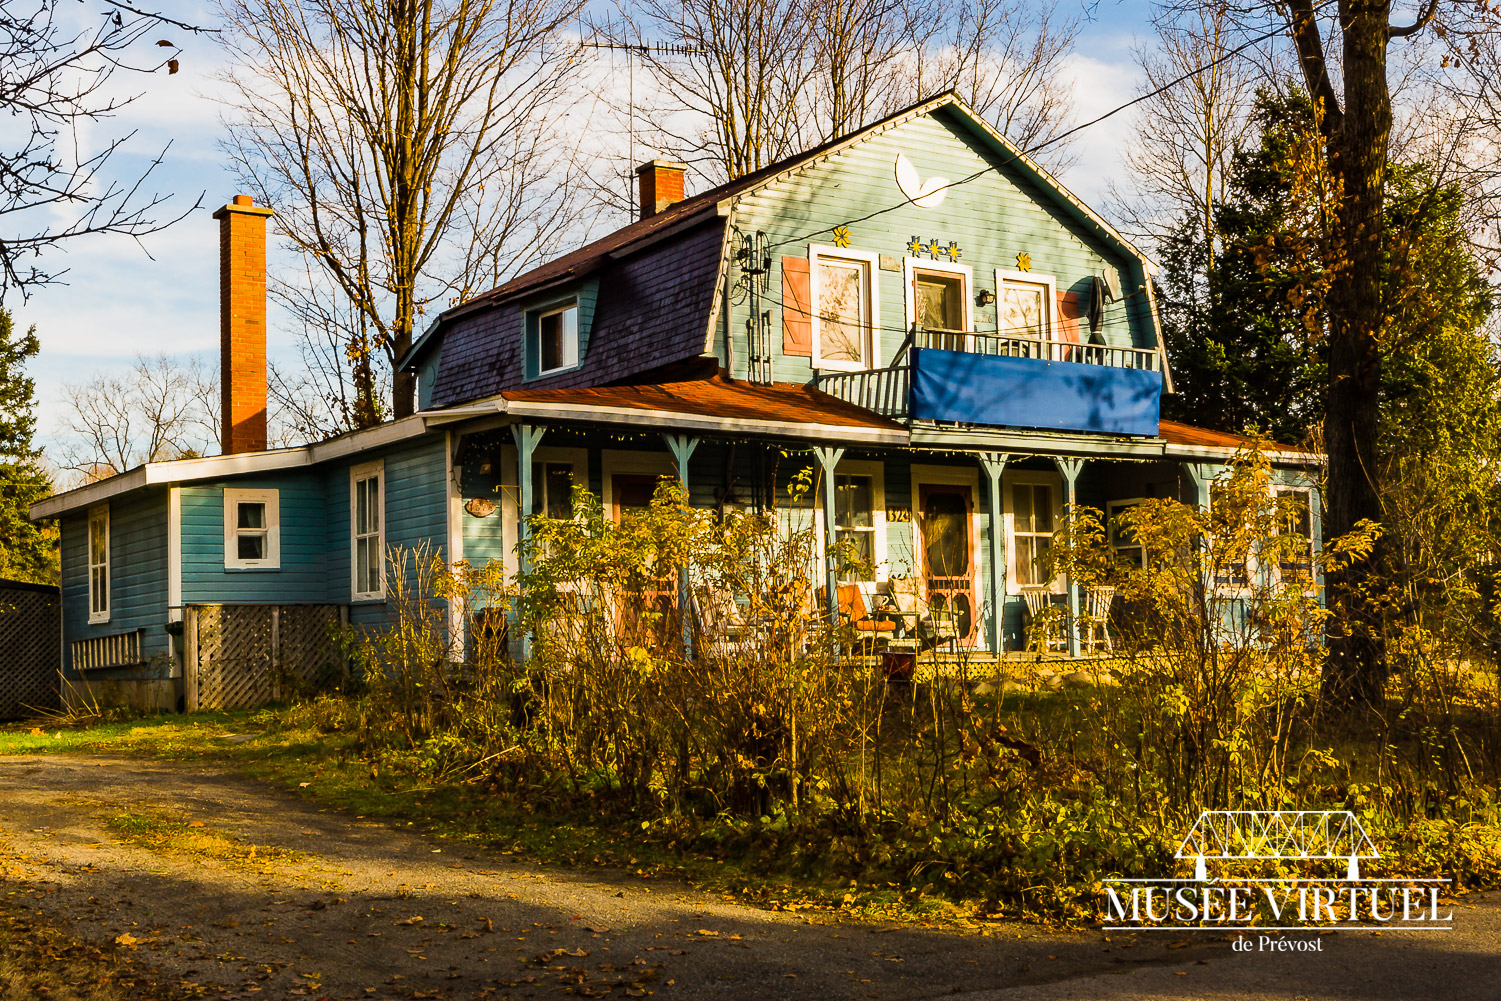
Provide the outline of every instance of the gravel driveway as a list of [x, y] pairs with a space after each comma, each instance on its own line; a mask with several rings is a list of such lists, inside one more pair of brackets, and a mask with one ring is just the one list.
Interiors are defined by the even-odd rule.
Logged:
[[[1441, 935], [1327, 935], [1321, 954], [1233, 953], [1225, 939], [1067, 934], [1002, 924], [979, 932], [885, 926], [820, 914], [786, 914], [750, 908], [679, 884], [616, 870], [588, 871], [538, 866], [318, 807], [226, 772], [183, 764], [87, 756], [47, 755], [0, 758], [0, 840], [6, 891], [91, 942], [123, 942], [171, 977], [223, 986], [222, 998], [406, 998], [655, 997], [665, 999], [967, 999], [1244, 998], [1497, 999], [1501, 990], [1501, 900], [1470, 897], [1456, 908], [1455, 931]], [[229, 861], [124, 842], [104, 819], [128, 811], [162, 811], [258, 850], [250, 860]]]

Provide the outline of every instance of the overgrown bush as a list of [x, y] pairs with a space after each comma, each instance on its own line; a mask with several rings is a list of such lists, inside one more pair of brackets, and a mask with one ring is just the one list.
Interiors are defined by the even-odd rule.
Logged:
[[[1075, 509], [1055, 540], [1045, 568], [1087, 586], [1116, 587], [1116, 650], [1062, 685], [1043, 683], [1034, 661], [982, 661], [956, 640], [924, 651], [913, 681], [890, 680], [869, 641], [826, 617], [816, 536], [787, 511], [723, 515], [689, 507], [677, 481], [664, 479], [650, 508], [612, 520], [588, 491], [576, 490], [569, 519], [531, 518], [522, 575], [508, 580], [497, 566], [445, 565], [429, 552], [392, 552], [388, 627], [350, 635], [364, 687], [299, 712], [353, 733], [372, 768], [416, 774], [426, 783], [465, 783], [528, 809], [622, 819], [663, 844], [715, 856], [750, 852], [765, 866], [876, 882], [915, 896], [939, 893], [1054, 915], [1083, 912], [1093, 884], [1109, 875], [1163, 875], [1181, 837], [1202, 809], [1352, 809], [1403, 864], [1484, 882], [1501, 857], [1496, 826], [1495, 674], [1458, 669], [1448, 648], [1429, 644], [1430, 671], [1405, 653], [1394, 676], [1393, 717], [1370, 721], [1326, 716], [1319, 705], [1320, 637], [1328, 614], [1318, 601], [1318, 572], [1369, 552], [1375, 527], [1327, 543], [1315, 562], [1292, 531], [1266, 456], [1253, 448], [1237, 459], [1206, 512], [1168, 499], [1140, 503], [1113, 528], [1134, 537], [1146, 559], [1122, 562], [1098, 511]], [[1393, 645], [1430, 643], [1416, 632]]]

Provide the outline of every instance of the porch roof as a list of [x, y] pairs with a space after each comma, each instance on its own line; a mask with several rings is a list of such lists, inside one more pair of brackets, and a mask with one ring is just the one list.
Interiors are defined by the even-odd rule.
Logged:
[[721, 374], [650, 384], [507, 391], [492, 399], [429, 414], [429, 421], [465, 420], [488, 414], [502, 414], [515, 418], [677, 428], [714, 434], [754, 434], [813, 440], [834, 440], [876, 445], [904, 445], [908, 439], [905, 426], [808, 386], [783, 383], [760, 385], [730, 379]]

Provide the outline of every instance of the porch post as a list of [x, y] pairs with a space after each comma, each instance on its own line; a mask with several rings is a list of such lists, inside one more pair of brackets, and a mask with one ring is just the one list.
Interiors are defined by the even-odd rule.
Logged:
[[988, 480], [987, 513], [989, 521], [990, 541], [992, 626], [990, 639], [993, 653], [999, 660], [1003, 651], [1003, 622], [1006, 588], [1006, 562], [1002, 494], [1002, 475], [1010, 456], [1002, 453], [983, 453], [978, 457]]
[[[545, 426], [538, 425], [516, 424], [511, 429], [517, 448], [518, 496], [518, 570], [524, 574], [529, 568], [527, 546], [530, 536], [529, 519], [532, 513], [534, 488], [532, 472], [532, 461], [536, 447], [546, 430]], [[530, 659], [531, 635], [523, 635], [520, 639], [522, 660]], [[519, 619], [514, 609], [511, 618], [513, 623]]]
[[1209, 466], [1205, 464], [1184, 462], [1180, 464], [1183, 471], [1190, 481], [1195, 494], [1194, 505], [1201, 508], [1207, 508], [1209, 501], [1208, 485], [1213, 479]]
[[838, 627], [837, 578], [836, 536], [835, 515], [836, 507], [835, 470], [846, 449], [827, 446], [816, 446], [813, 450], [820, 464], [822, 472], [822, 503], [824, 519], [827, 612], [831, 626]]
[[[1085, 459], [1055, 457], [1054, 462], [1065, 482], [1067, 508], [1065, 515], [1068, 524], [1072, 529], [1076, 502], [1076, 485], [1077, 479], [1085, 463]], [[1080, 608], [1080, 597], [1077, 584], [1071, 573], [1066, 577], [1066, 588], [1069, 619], [1068, 624], [1068, 644], [1070, 657], [1077, 658], [1080, 654], [1080, 641], [1078, 629], [1078, 619]]]
[[[664, 433], [663, 437], [673, 455], [681, 486], [684, 492], [684, 503], [688, 503], [689, 479], [689, 462], [699, 443], [699, 439], [677, 434]], [[685, 565], [678, 568], [679, 584], [678, 604], [684, 653], [687, 658], [693, 657], [692, 634], [692, 624], [688, 570]]]

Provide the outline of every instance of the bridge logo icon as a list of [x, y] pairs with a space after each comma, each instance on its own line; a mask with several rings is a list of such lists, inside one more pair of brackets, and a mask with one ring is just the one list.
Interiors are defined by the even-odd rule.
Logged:
[[1344, 860], [1347, 864], [1345, 880], [1360, 881], [1360, 860], [1380, 858], [1379, 853], [1356, 816], [1350, 811], [1227, 811], [1203, 811], [1180, 844], [1175, 857], [1181, 860], [1194, 859], [1194, 880], [1207, 881], [1207, 860], [1211, 858], [1233, 860]]

